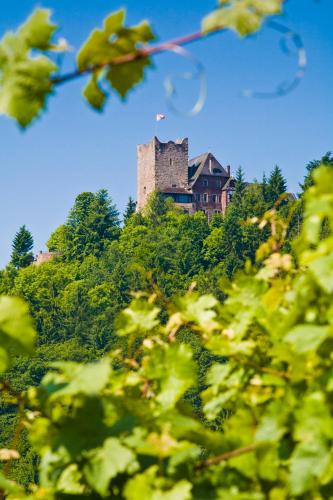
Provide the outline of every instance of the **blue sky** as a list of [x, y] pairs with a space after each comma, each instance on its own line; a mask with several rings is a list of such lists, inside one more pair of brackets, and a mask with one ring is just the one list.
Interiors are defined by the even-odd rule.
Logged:
[[[168, 74], [189, 69], [189, 63], [172, 54], [155, 57], [155, 70], [149, 72], [146, 83], [135, 90], [124, 105], [115, 95], [110, 101], [104, 114], [100, 115], [89, 109], [80, 95], [84, 79], [58, 88], [56, 96], [50, 99], [47, 113], [25, 132], [21, 132], [14, 123], [0, 116], [0, 157], [1, 171], [0, 194], [0, 225], [1, 229], [0, 266], [4, 266], [10, 257], [12, 239], [19, 226], [26, 224], [33, 234], [36, 252], [43, 248], [51, 232], [64, 221], [76, 195], [83, 191], [93, 191], [106, 187], [121, 212], [130, 195], [136, 196], [136, 144], [148, 141], [156, 132], [154, 117], [157, 112], [165, 113], [168, 119], [158, 125], [157, 134], [162, 141], [187, 136], [190, 141], [190, 154], [194, 156], [208, 150], [212, 151], [223, 164], [231, 164], [233, 170], [242, 165], [249, 180], [268, 172], [277, 164], [281, 167], [288, 181], [290, 191], [297, 191], [299, 181], [303, 178], [305, 164], [332, 149], [333, 102], [332, 98], [333, 78], [333, 0], [288, 0], [284, 22], [301, 35], [307, 51], [309, 63], [305, 79], [297, 90], [284, 98], [268, 100], [245, 99], [240, 95], [243, 88], [269, 90], [285, 79], [291, 78], [296, 66], [296, 58], [287, 56], [279, 50], [279, 36], [267, 28], [250, 39], [242, 40], [232, 33], [218, 35], [190, 46], [190, 50], [205, 65], [208, 82], [208, 97], [204, 110], [192, 119], [172, 115], [166, 104], [163, 83]], [[151, 21], [160, 41], [198, 30], [201, 17], [215, 6], [215, 0], [129, 0], [122, 2], [107, 0], [46, 0], [38, 4], [29, 0], [3, 1], [0, 28], [1, 33], [20, 24], [36, 5], [53, 8], [55, 20], [62, 26], [58, 36], [65, 36], [73, 47], [78, 48], [92, 28], [100, 24], [105, 15], [123, 5], [127, 6], [129, 23], [135, 23], [146, 17]], [[196, 99], [196, 83], [189, 82], [179, 86], [179, 102], [184, 108]], [[66, 57], [65, 69], [74, 67], [73, 54]]]

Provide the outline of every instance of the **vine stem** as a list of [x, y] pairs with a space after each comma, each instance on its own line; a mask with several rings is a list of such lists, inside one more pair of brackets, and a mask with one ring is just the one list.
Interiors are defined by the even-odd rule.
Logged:
[[125, 54], [111, 60], [81, 69], [77, 69], [64, 75], [54, 76], [51, 80], [54, 85], [60, 85], [85, 75], [102, 69], [109, 66], [116, 66], [129, 63], [147, 57], [167, 52], [170, 48], [170, 46], [182, 46], [202, 39], [222, 31], [226, 29], [224, 27], [220, 27], [207, 33], [203, 33], [200, 31], [188, 34], [175, 39], [151, 46], [146, 46], [139, 49], [135, 52]]
[[252, 444], [245, 447], [238, 448], [214, 457], [208, 459], [200, 463], [197, 467], [197, 469], [200, 469], [212, 466], [212, 465], [216, 465], [222, 462], [239, 456], [250, 452], [255, 450], [257, 448], [258, 444]]

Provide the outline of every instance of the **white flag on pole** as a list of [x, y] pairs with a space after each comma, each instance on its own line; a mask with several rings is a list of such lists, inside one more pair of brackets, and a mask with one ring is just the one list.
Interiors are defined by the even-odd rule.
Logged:
[[158, 122], [163, 120], [166, 119], [166, 116], [160, 113], [157, 113], [156, 116], [156, 121]]

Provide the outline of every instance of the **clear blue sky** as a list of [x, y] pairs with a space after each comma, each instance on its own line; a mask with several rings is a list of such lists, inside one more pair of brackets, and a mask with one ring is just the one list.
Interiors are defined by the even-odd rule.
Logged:
[[[163, 140], [189, 136], [192, 157], [208, 150], [213, 152], [223, 164], [230, 163], [233, 169], [242, 164], [248, 178], [261, 177], [263, 171], [268, 172], [276, 163], [281, 167], [288, 181], [290, 191], [297, 191], [298, 183], [303, 177], [305, 163], [333, 149], [333, 102], [332, 98], [333, 80], [333, 0], [288, 0], [284, 22], [302, 35], [309, 59], [307, 74], [301, 86], [286, 98], [270, 100], [254, 100], [241, 98], [240, 91], [244, 88], [269, 89], [292, 75], [295, 68], [295, 58], [286, 56], [279, 50], [277, 34], [268, 29], [245, 41], [232, 34], [221, 34], [191, 46], [191, 50], [205, 65], [208, 81], [208, 98], [204, 110], [192, 119], [176, 117], [169, 112], [165, 102], [163, 80], [171, 72], [188, 68], [187, 63], [172, 55], [163, 55], [155, 58], [156, 69], [149, 73], [146, 83], [131, 94], [125, 105], [115, 95], [102, 116], [87, 108], [80, 95], [83, 80], [59, 88], [56, 96], [50, 99], [48, 112], [23, 134], [8, 118], [0, 117], [0, 155], [1, 171], [0, 194], [0, 225], [1, 229], [0, 266], [4, 266], [10, 257], [12, 239], [19, 226], [25, 224], [33, 233], [36, 251], [43, 249], [51, 232], [64, 221], [76, 195], [83, 191], [93, 191], [106, 187], [122, 212], [129, 195], [136, 196], [136, 144], [148, 141], [155, 132], [155, 112], [167, 113], [168, 118], [158, 126], [158, 136]], [[122, 2], [107, 0], [45, 0], [40, 5], [53, 8], [55, 20], [62, 26], [59, 35], [67, 38], [73, 47], [78, 48], [92, 28], [99, 24], [107, 13], [125, 4], [128, 8], [129, 23], [134, 23], [148, 17], [162, 41], [198, 29], [202, 15], [215, 6], [215, 0], [129, 0]], [[30, 0], [4, 0], [2, 4], [0, 31], [17, 27], [37, 4]], [[181, 85], [179, 99], [186, 106], [195, 96], [195, 85], [192, 81], [188, 86]], [[67, 67], [72, 68], [74, 55], [68, 55], [66, 61]]]

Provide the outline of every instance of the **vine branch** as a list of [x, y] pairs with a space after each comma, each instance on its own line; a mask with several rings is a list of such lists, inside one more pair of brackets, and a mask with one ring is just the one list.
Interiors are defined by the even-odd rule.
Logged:
[[54, 76], [51, 80], [54, 85], [60, 85], [67, 82], [102, 69], [109, 66], [116, 66], [133, 62], [140, 59], [166, 52], [170, 49], [170, 46], [182, 46], [202, 39], [222, 31], [226, 28], [220, 27], [207, 33], [203, 33], [200, 31], [188, 34], [178, 38], [158, 44], [152, 46], [148, 46], [140, 48], [135, 52], [125, 54], [111, 60], [81, 69], [77, 69], [64, 75]]
[[252, 444], [247, 446], [235, 449], [231, 451], [227, 452], [224, 453], [208, 459], [200, 463], [197, 467], [197, 469], [200, 469], [212, 466], [212, 465], [216, 465], [222, 462], [223, 461], [231, 459], [250, 452], [255, 450], [258, 446], [258, 444]]

